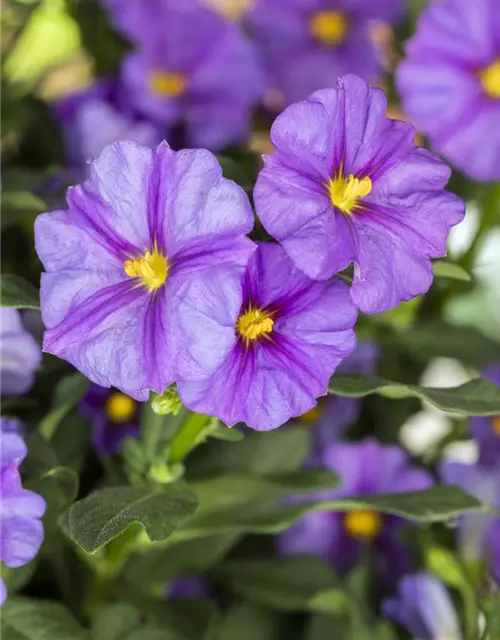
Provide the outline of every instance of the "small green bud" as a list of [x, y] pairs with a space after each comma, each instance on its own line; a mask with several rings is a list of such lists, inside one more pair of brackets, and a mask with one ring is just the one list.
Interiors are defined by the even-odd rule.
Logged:
[[184, 465], [181, 463], [168, 464], [164, 462], [157, 462], [151, 466], [148, 473], [148, 477], [154, 482], [158, 484], [168, 484], [181, 478], [184, 473]]
[[151, 407], [154, 413], [158, 415], [166, 415], [170, 414], [177, 415], [182, 407], [182, 402], [177, 391], [176, 385], [174, 384], [170, 386], [160, 395], [155, 394], [151, 401]]

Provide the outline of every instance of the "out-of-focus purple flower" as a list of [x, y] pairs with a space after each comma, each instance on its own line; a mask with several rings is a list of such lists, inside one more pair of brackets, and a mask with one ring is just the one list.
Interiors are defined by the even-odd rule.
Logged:
[[369, 82], [378, 78], [382, 68], [382, 57], [369, 33], [374, 21], [393, 21], [401, 15], [404, 9], [402, 0], [306, 0], [302, 2], [291, 2], [287, 0], [260, 0], [248, 18], [254, 37], [265, 60], [275, 87], [283, 93], [288, 103], [304, 99], [315, 90], [335, 86], [337, 78], [353, 72]]
[[139, 417], [140, 405], [132, 398], [119, 391], [107, 389], [93, 384], [80, 403], [80, 411], [92, 423], [92, 443], [95, 450], [102, 455], [112, 455], [119, 452], [123, 439], [127, 437], [137, 438], [139, 431]]
[[[459, 527], [457, 531], [459, 550], [465, 562], [475, 568], [485, 565], [495, 580], [500, 584], [500, 522], [500, 518], [489, 514], [461, 515]], [[441, 463], [440, 476], [445, 483], [457, 485], [486, 504], [496, 509], [500, 509], [500, 475], [498, 468], [494, 469], [486, 468], [478, 464], [472, 465], [446, 460]]]
[[31, 334], [23, 328], [19, 312], [15, 309], [1, 307], [0, 312], [0, 356], [1, 390], [2, 395], [20, 395], [28, 391], [32, 386], [35, 372], [40, 365], [42, 356], [40, 348]]
[[426, 150], [415, 146], [413, 142], [415, 131], [412, 125], [387, 118], [385, 114], [387, 103], [384, 93], [378, 89], [372, 89], [357, 76], [346, 76], [338, 81], [337, 88], [315, 92], [308, 100], [291, 105], [274, 122], [270, 135], [276, 152], [264, 157], [266, 167], [260, 172], [255, 191], [256, 210], [268, 232], [279, 240], [296, 265], [311, 278], [326, 279], [354, 262], [354, 274], [351, 295], [356, 305], [366, 313], [382, 312], [426, 292], [433, 281], [431, 258], [445, 255], [448, 230], [464, 218], [465, 205], [458, 196], [443, 190], [450, 176], [450, 169]]
[[[477, 417], [470, 420], [469, 430], [471, 435], [478, 440], [480, 455], [480, 463], [485, 466], [491, 467], [495, 467], [500, 470], [500, 416], [488, 417]], [[500, 387], [500, 366], [496, 365], [483, 372], [482, 376]]]
[[155, 151], [129, 141], [109, 145], [91, 165], [89, 179], [83, 184], [70, 189], [67, 196], [69, 211], [57, 211], [39, 216], [35, 223], [36, 249], [46, 271], [41, 278], [41, 309], [45, 326], [44, 349], [70, 362], [94, 382], [105, 387], [113, 386], [138, 400], [146, 400], [151, 389], [161, 394], [176, 378], [175, 368], [181, 328], [176, 318], [179, 298], [188, 305], [187, 292], [193, 273], [202, 271], [208, 281], [220, 270], [242, 273], [255, 246], [245, 235], [253, 227], [253, 213], [244, 191], [233, 182], [222, 177], [221, 167], [210, 152], [203, 150], [185, 150], [174, 153], [165, 141]]
[[[278, 537], [278, 549], [281, 554], [313, 554], [333, 564], [340, 571], [347, 571], [358, 562], [364, 545], [370, 543], [373, 547], [373, 557], [376, 569], [384, 578], [391, 581], [411, 569], [411, 555], [398, 537], [405, 522], [398, 517], [383, 515], [370, 510], [343, 512], [319, 512], [308, 514], [290, 529]], [[321, 495], [327, 499], [364, 496], [382, 493], [405, 492], [422, 490], [432, 485], [433, 481], [429, 473], [410, 464], [407, 455], [400, 447], [383, 445], [370, 439], [357, 443], [334, 444], [325, 448], [322, 455], [316, 458], [318, 464], [338, 473], [342, 479], [342, 487]]]
[[329, 380], [336, 367], [355, 347], [354, 324], [356, 320], [356, 310], [350, 299], [347, 287], [341, 281], [314, 282], [293, 266], [283, 249], [276, 244], [259, 243], [243, 278], [236, 273], [223, 279], [207, 278], [197, 283], [187, 305], [181, 299], [179, 313], [183, 321], [188, 358], [184, 363], [177, 389], [185, 405], [192, 410], [218, 417], [230, 426], [240, 421], [257, 430], [268, 430], [278, 427], [292, 417], [299, 416], [314, 406], [318, 397], [326, 393]]
[[423, 12], [415, 35], [407, 44], [407, 58], [401, 64], [397, 73], [397, 83], [405, 111], [420, 130], [429, 137], [431, 143], [437, 151], [446, 157], [463, 172], [474, 180], [491, 181], [500, 179], [500, 5], [497, 0], [478, 0], [472, 3], [465, 0], [443, 0], [430, 2]]
[[131, 101], [140, 111], [171, 129], [183, 125], [186, 144], [217, 150], [229, 144], [244, 141], [250, 133], [251, 112], [265, 91], [266, 81], [255, 49], [235, 24], [230, 22], [193, 0], [169, 0], [145, 3], [141, 0], [128, 0], [126, 9], [118, 2], [111, 12], [118, 27], [139, 45], [123, 62], [122, 77]]
[[175, 578], [167, 585], [167, 597], [171, 599], [184, 599], [207, 598], [209, 593], [206, 583], [203, 579], [197, 576], [192, 576], [188, 575]]
[[[320, 402], [317, 407], [301, 418], [316, 423], [314, 429], [315, 449], [322, 452], [326, 446], [336, 441], [344, 432], [350, 426], [358, 419], [361, 406], [361, 399], [329, 395]], [[366, 341], [359, 343], [355, 351], [342, 362], [337, 369], [337, 373], [362, 373], [368, 375], [374, 373], [376, 361], [378, 354], [378, 349], [375, 343]]]
[[[0, 499], [0, 559], [7, 567], [16, 568], [25, 565], [35, 557], [43, 541], [43, 527], [40, 519], [43, 515], [45, 510], [45, 502], [42, 497], [35, 493], [22, 488], [19, 466], [26, 456], [27, 452], [26, 446], [18, 431], [20, 425], [16, 421], [2, 418], [0, 426], [1, 440]], [[4, 602], [6, 595], [6, 590], [3, 582], [0, 578], [0, 603]]]
[[156, 147], [163, 139], [161, 126], [141, 116], [132, 109], [122, 86], [115, 79], [106, 79], [97, 82], [89, 88], [79, 93], [66, 97], [58, 102], [54, 111], [56, 119], [62, 128], [68, 159], [76, 166], [80, 166], [97, 157], [108, 144], [122, 140], [130, 140], [151, 147]]
[[397, 595], [384, 601], [382, 605], [384, 614], [401, 625], [417, 640], [461, 640], [460, 622], [448, 591], [443, 583], [431, 574], [421, 572], [403, 577], [399, 582]]

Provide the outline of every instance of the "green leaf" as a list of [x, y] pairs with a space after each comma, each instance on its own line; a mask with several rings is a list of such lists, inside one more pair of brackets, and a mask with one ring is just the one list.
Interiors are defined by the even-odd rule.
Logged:
[[90, 640], [88, 632], [83, 629], [63, 606], [57, 603], [43, 600], [35, 600], [24, 598], [8, 597], [0, 609], [2, 625], [2, 640]]
[[0, 305], [4, 307], [17, 308], [40, 309], [39, 293], [35, 287], [18, 275], [12, 274], [2, 274], [0, 281], [0, 292], [1, 300]]
[[[322, 511], [373, 510], [399, 516], [417, 522], [426, 523], [446, 521], [465, 513], [487, 511], [487, 507], [455, 486], [438, 485], [427, 490], [400, 494], [382, 494], [334, 500], [314, 501], [289, 505], [277, 503], [271, 496], [257, 500], [258, 492], [256, 488], [253, 495], [247, 495], [248, 500], [238, 502], [235, 495], [219, 495], [217, 509], [203, 508], [203, 501], [207, 496], [199, 497], [202, 506], [185, 528], [175, 533], [172, 540], [187, 539], [219, 533], [278, 533], [288, 528], [301, 517], [311, 512]], [[224, 491], [221, 483], [220, 490]]]
[[286, 558], [273, 558], [266, 560], [249, 559], [231, 562], [221, 566], [214, 573], [215, 577], [223, 582], [237, 594], [241, 597], [280, 611], [289, 611], [310, 610], [315, 598], [320, 594], [339, 588], [338, 582], [330, 567], [313, 556], [298, 556]]
[[2, 215], [1, 225], [2, 229], [20, 223], [26, 218], [36, 215], [47, 210], [47, 206], [45, 202], [28, 191], [17, 191], [13, 192], [3, 192], [1, 205]]
[[220, 425], [210, 430], [210, 437], [218, 440], [230, 442], [234, 443], [237, 442], [241, 442], [245, 436], [243, 432], [237, 429], [227, 427], [227, 426]]
[[58, 494], [60, 498], [60, 509], [66, 509], [76, 498], [78, 493], [79, 481], [78, 474], [72, 469], [67, 467], [59, 466], [50, 470], [42, 477], [42, 481], [47, 480], [52, 482], [56, 485]]
[[249, 603], [234, 604], [227, 613], [216, 633], [214, 633], [214, 640], [275, 640], [278, 636], [278, 619], [276, 615], [265, 609]]
[[92, 620], [92, 640], [125, 640], [133, 630], [140, 627], [140, 613], [133, 607], [129, 604], [124, 602], [117, 602], [108, 605], [98, 611]]
[[196, 477], [222, 473], [249, 473], [257, 475], [275, 474], [293, 472], [301, 467], [305, 458], [309, 451], [311, 434], [309, 430], [303, 426], [287, 425], [286, 429], [279, 429], [265, 433], [250, 433], [239, 443], [218, 443], [209, 448], [200, 459], [194, 460], [190, 470]]
[[87, 391], [89, 386], [89, 382], [85, 377], [78, 373], [74, 373], [62, 379], [56, 386], [52, 403], [51, 411], [45, 417], [40, 424], [39, 428], [41, 433], [45, 439], [50, 440], [62, 420], [68, 413], [79, 401]]
[[170, 544], [170, 538], [164, 543], [152, 543], [149, 550], [145, 549], [143, 553], [132, 556], [126, 566], [125, 571], [126, 575], [130, 577], [130, 582], [145, 585], [156, 583], [164, 585], [165, 583], [178, 576], [204, 573], [223, 560], [228, 553], [240, 541], [240, 534], [229, 534], [228, 535], [212, 536]]
[[[388, 337], [391, 342], [397, 340], [397, 346], [410, 353], [412, 357], [425, 362], [437, 357], [456, 358], [479, 369], [483, 368], [489, 364], [500, 361], [500, 344], [484, 335], [472, 327], [451, 325], [443, 322], [433, 322], [413, 326], [407, 330]], [[383, 336], [379, 337], [383, 340]]]
[[455, 554], [451, 551], [444, 547], [433, 546], [426, 550], [426, 562], [428, 569], [438, 577], [445, 583], [455, 588], [461, 589], [467, 581], [466, 575]]
[[468, 272], [460, 266], [446, 260], [438, 260], [433, 262], [433, 266], [434, 276], [438, 278], [444, 278], [462, 281], [465, 282], [470, 282], [472, 279]]
[[194, 513], [197, 503], [195, 496], [191, 490], [184, 485], [171, 484], [160, 490], [147, 487], [124, 486], [107, 488], [94, 492], [84, 499], [73, 504], [65, 514], [61, 524], [67, 536], [86, 552], [93, 553], [118, 536], [135, 523], [143, 527], [151, 540], [156, 541], [165, 539]]
[[362, 397], [375, 393], [393, 399], [398, 399], [414, 397], [426, 400], [442, 410], [467, 415], [479, 416], [496, 415], [500, 413], [500, 388], [487, 380], [477, 378], [457, 387], [445, 388], [436, 388], [402, 384], [377, 377], [353, 373], [336, 374], [330, 379], [329, 392], [338, 395], [350, 397]]

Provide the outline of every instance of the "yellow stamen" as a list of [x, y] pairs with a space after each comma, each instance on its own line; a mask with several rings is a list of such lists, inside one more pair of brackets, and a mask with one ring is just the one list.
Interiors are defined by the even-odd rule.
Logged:
[[489, 66], [479, 71], [479, 75], [483, 88], [488, 96], [495, 99], [500, 99], [500, 59]]
[[341, 172], [337, 177], [331, 180], [328, 185], [328, 189], [331, 200], [334, 205], [345, 213], [350, 214], [363, 206], [358, 202], [358, 199], [366, 196], [372, 191], [372, 181], [368, 176], [360, 179], [351, 174], [345, 179]]
[[500, 436], [500, 416], [495, 416], [492, 420], [491, 426], [493, 431], [496, 435]]
[[132, 419], [134, 415], [136, 407], [136, 402], [128, 396], [120, 392], [115, 392], [107, 399], [105, 407], [107, 417], [110, 421], [118, 423], [126, 422]]
[[243, 338], [247, 346], [250, 342], [255, 340], [262, 336], [267, 338], [266, 334], [272, 333], [274, 322], [271, 313], [265, 310], [250, 308], [238, 318], [236, 325], [236, 330]]
[[316, 405], [316, 406], [300, 416], [298, 420], [311, 424], [315, 423], [319, 418], [320, 416], [320, 409], [318, 405]]
[[185, 91], [186, 85], [186, 80], [184, 74], [175, 73], [156, 69], [150, 73], [148, 83], [149, 87], [152, 92], [162, 97], [170, 97], [174, 98], [179, 96]]
[[344, 40], [348, 26], [346, 17], [342, 12], [333, 10], [325, 10], [313, 14], [309, 21], [309, 29], [312, 35], [323, 44], [330, 45], [338, 45]]
[[380, 532], [382, 525], [382, 516], [376, 512], [365, 510], [348, 512], [344, 518], [344, 527], [349, 534], [354, 537], [363, 539], [367, 541], [376, 537]]
[[168, 272], [168, 265], [166, 257], [159, 253], [155, 247], [152, 252], [146, 251], [143, 257], [138, 258], [131, 260], [127, 260], [124, 264], [124, 270], [127, 276], [137, 278], [141, 278], [142, 282], [140, 284], [147, 287], [148, 291], [152, 292], [163, 285], [166, 280]]

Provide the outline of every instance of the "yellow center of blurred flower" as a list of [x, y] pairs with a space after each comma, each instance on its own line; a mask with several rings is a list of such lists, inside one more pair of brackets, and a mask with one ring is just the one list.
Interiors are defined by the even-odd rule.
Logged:
[[342, 12], [333, 10], [325, 10], [313, 14], [309, 21], [309, 29], [312, 35], [323, 44], [330, 45], [339, 45], [343, 40], [347, 31], [347, 20], [345, 16]]
[[312, 424], [316, 422], [319, 419], [320, 415], [320, 410], [318, 405], [316, 405], [316, 406], [300, 416], [299, 420], [307, 423]]
[[155, 94], [162, 97], [169, 97], [174, 98], [183, 93], [186, 87], [186, 80], [184, 74], [175, 73], [156, 69], [150, 73], [148, 84], [151, 91]]
[[136, 403], [132, 398], [120, 392], [115, 392], [107, 399], [105, 407], [106, 415], [110, 421], [118, 423], [126, 422], [132, 419], [135, 413]]
[[162, 286], [165, 283], [168, 271], [168, 265], [166, 257], [159, 253], [156, 247], [152, 251], [146, 251], [143, 257], [138, 258], [131, 260], [127, 260], [124, 264], [124, 270], [127, 276], [141, 279], [141, 285], [146, 287], [150, 293]]
[[329, 194], [333, 205], [341, 210], [345, 213], [350, 214], [354, 211], [362, 206], [358, 200], [363, 197], [367, 196], [372, 190], [372, 180], [368, 177], [360, 179], [351, 174], [346, 179], [340, 171], [338, 176], [330, 181], [328, 185]]
[[262, 336], [267, 337], [267, 334], [271, 333], [273, 329], [274, 321], [270, 312], [260, 309], [250, 308], [238, 318], [236, 325], [236, 330], [243, 338], [246, 345]]
[[493, 431], [496, 435], [500, 436], [500, 416], [495, 416], [492, 420], [491, 426]]
[[344, 518], [344, 526], [346, 530], [351, 536], [367, 540], [371, 540], [377, 536], [381, 529], [382, 525], [382, 516], [376, 512], [365, 510], [348, 512]]
[[481, 83], [487, 95], [492, 98], [500, 99], [500, 60], [498, 60], [491, 65], [483, 69], [479, 73]]

